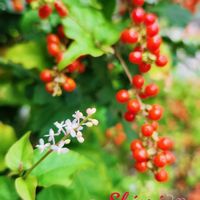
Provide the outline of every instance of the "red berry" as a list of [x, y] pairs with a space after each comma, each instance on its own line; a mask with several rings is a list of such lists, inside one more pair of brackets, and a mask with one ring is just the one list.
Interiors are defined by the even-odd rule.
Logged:
[[143, 6], [144, 2], [144, 0], [132, 0], [133, 5], [138, 6]]
[[158, 34], [159, 32], [159, 27], [157, 23], [153, 23], [155, 24], [148, 25], [146, 28], [146, 32], [148, 37], [152, 37]]
[[134, 23], [135, 22], [137, 24], [142, 23], [144, 21], [145, 17], [145, 13], [144, 9], [140, 8], [136, 8], [132, 11], [131, 16], [131, 17]]
[[60, 41], [57, 35], [53, 34], [49, 34], [47, 37], [47, 43], [49, 44], [53, 43], [58, 44], [60, 44]]
[[135, 117], [135, 114], [131, 112], [127, 111], [126, 113], [125, 111], [124, 117], [126, 121], [130, 122], [134, 121]]
[[62, 40], [62, 38], [66, 38], [65, 37], [64, 27], [61, 25], [59, 25], [57, 29], [57, 33], [60, 39], [61, 38]]
[[162, 55], [158, 55], [156, 60], [156, 64], [158, 67], [162, 67], [166, 65], [168, 62], [168, 60], [166, 56]]
[[116, 95], [116, 100], [120, 103], [124, 103], [128, 102], [129, 98], [129, 94], [127, 90], [121, 89], [123, 90], [119, 90]]
[[145, 93], [148, 97], [152, 97], [157, 95], [159, 92], [159, 87], [155, 84], [154, 83], [147, 85], [145, 88]]
[[51, 55], [56, 57], [60, 52], [60, 48], [58, 44], [54, 43], [51, 43], [47, 45], [48, 53]]
[[68, 11], [66, 7], [62, 2], [63, 1], [58, 1], [58, 0], [54, 2], [54, 6], [56, 10], [61, 17], [64, 17], [68, 15]]
[[144, 99], [148, 97], [144, 92], [140, 92], [139, 94], [140, 98]]
[[138, 100], [134, 99], [133, 100], [129, 100], [127, 105], [127, 109], [128, 111], [136, 114], [137, 113], [141, 110], [141, 106]]
[[50, 83], [46, 83], [45, 88], [48, 93], [52, 94], [54, 91], [54, 86], [53, 82], [48, 82]]
[[155, 165], [155, 166], [159, 167], [163, 167], [167, 164], [167, 160], [165, 155], [162, 153], [157, 154], [154, 158], [153, 161]]
[[137, 149], [134, 151], [133, 152], [133, 157], [134, 157], [136, 161], [140, 162], [147, 161], [148, 157], [148, 153], [147, 153], [146, 149], [142, 148], [141, 149]]
[[71, 92], [75, 90], [76, 86], [76, 82], [71, 78], [67, 78], [64, 84], [63, 85], [63, 89], [68, 92]]
[[168, 179], [168, 173], [163, 169], [159, 170], [156, 174], [155, 172], [155, 179], [160, 182], [166, 182]]
[[162, 40], [160, 36], [156, 35], [157, 36], [147, 38], [147, 47], [150, 51], [154, 51], [158, 49], [160, 46], [162, 42]]
[[151, 124], [155, 132], [157, 130], [159, 125], [157, 121], [153, 121], [152, 124]]
[[142, 62], [142, 52], [138, 51], [133, 51], [135, 52], [131, 52], [129, 55], [129, 61], [134, 64], [141, 64]]
[[131, 151], [135, 151], [137, 149], [142, 149], [143, 148], [142, 141], [138, 139], [136, 139], [132, 141], [130, 147]]
[[139, 75], [134, 75], [136, 76], [133, 76], [132, 80], [132, 84], [133, 84], [135, 88], [140, 89], [141, 89], [144, 84], [144, 80], [143, 76]]
[[145, 16], [145, 21], [144, 22], [147, 26], [153, 24], [156, 20], [157, 17], [155, 17], [157, 16], [151, 13], [147, 13]]
[[64, 56], [63, 52], [59, 52], [56, 56], [56, 61], [57, 63], [61, 62]]
[[52, 9], [48, 4], [44, 4], [46, 5], [41, 6], [38, 11], [38, 14], [41, 19], [44, 19], [50, 17], [48, 16], [52, 13]]
[[171, 165], [172, 164], [176, 161], [176, 159], [173, 153], [169, 151], [165, 151], [164, 154], [166, 156], [167, 164]]
[[143, 62], [143, 64], [142, 62], [139, 66], [139, 70], [141, 73], [145, 73], [149, 71], [151, 69], [151, 65]]
[[121, 34], [121, 41], [125, 43], [131, 43], [129, 44], [133, 43], [136, 43], [138, 40], [138, 33], [134, 31], [136, 30], [133, 29], [125, 29]]
[[147, 162], [136, 162], [134, 166], [136, 170], [142, 173], [147, 171], [148, 167], [147, 166]]
[[162, 116], [163, 112], [163, 108], [159, 105], [153, 105], [151, 109], [149, 110], [148, 114], [148, 118], [152, 120], [160, 120]]
[[152, 136], [152, 135], [154, 131], [153, 127], [151, 126], [153, 125], [147, 124], [143, 124], [141, 128], [141, 131], [143, 135], [144, 136], [148, 137]]
[[76, 60], [68, 66], [67, 69], [68, 72], [72, 73], [78, 70], [79, 66], [80, 65], [81, 65], [80, 61], [78, 60]]
[[158, 147], [159, 148], [163, 150], [168, 150], [172, 149], [174, 144], [173, 143], [171, 139], [164, 137], [162, 137], [162, 139], [161, 137], [157, 143]]
[[44, 82], [51, 82], [53, 78], [52, 75], [52, 71], [48, 69], [43, 70], [40, 74], [40, 79]]

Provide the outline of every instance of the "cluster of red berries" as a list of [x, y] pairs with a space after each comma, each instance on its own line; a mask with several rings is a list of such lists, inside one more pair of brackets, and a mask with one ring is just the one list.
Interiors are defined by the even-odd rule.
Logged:
[[[162, 42], [162, 38], [159, 35], [159, 26], [156, 15], [152, 13], [146, 13], [143, 8], [139, 7], [135, 7], [131, 13], [131, 19], [134, 25], [135, 26], [124, 30], [121, 35], [121, 40], [123, 43], [130, 44], [134, 44], [134, 46], [133, 50], [129, 55], [129, 61], [134, 64], [138, 65], [139, 70], [141, 73], [145, 73], [149, 71], [151, 68], [151, 64], [155, 64], [159, 67], [163, 67], [167, 64], [168, 60], [166, 56], [160, 54], [160, 47]], [[143, 5], [144, 1], [139, 1], [133, 0], [134, 5], [137, 6]]]
[[[116, 99], [119, 103], [126, 104], [126, 108], [127, 110], [124, 115], [125, 120], [129, 122], [133, 122], [138, 114], [145, 118], [145, 122], [141, 127], [139, 135], [139, 139], [133, 140], [131, 144], [131, 149], [135, 163], [135, 169], [141, 172], [145, 172], [149, 169], [153, 172], [156, 180], [160, 182], [164, 182], [168, 180], [168, 174], [163, 167], [167, 165], [175, 162], [175, 156], [170, 151], [173, 147], [173, 143], [169, 138], [163, 137], [159, 137], [157, 131], [159, 126], [158, 122], [162, 117], [163, 113], [163, 109], [159, 104], [150, 105], [142, 103], [142, 99], [156, 96], [159, 92], [159, 87], [153, 83], [148, 84], [144, 87], [145, 81], [143, 75], [139, 74], [133, 76], [131, 81], [132, 87], [129, 91], [125, 89], [118, 91], [116, 95]], [[121, 42], [134, 45], [134, 50], [129, 55], [129, 61], [134, 64], [138, 65], [140, 73], [146, 73], [151, 69], [151, 65], [155, 64], [159, 67], [164, 67], [168, 61], [166, 56], [160, 54], [160, 46], [162, 42], [162, 39], [159, 35], [159, 27], [156, 15], [152, 13], [146, 13], [140, 6], [144, 5], [144, 0], [132, 0], [133, 4], [135, 7], [131, 13], [131, 18], [133, 23], [132, 27], [123, 31], [121, 35]]]
[[123, 144], [127, 138], [122, 124], [121, 123], [117, 123], [116, 125], [106, 130], [106, 133], [105, 133], [108, 140], [112, 142], [117, 146], [119, 146]]
[[47, 4], [47, 1], [41, 0], [26, 0], [27, 3], [34, 5], [34, 8], [38, 8], [38, 14], [41, 19], [45, 19], [49, 17], [53, 11], [53, 9], [54, 7], [56, 11], [60, 17], [66, 17], [68, 14], [68, 10], [66, 6], [65, 6], [61, 0], [55, 0], [52, 4], [52, 1], [49, 1]]

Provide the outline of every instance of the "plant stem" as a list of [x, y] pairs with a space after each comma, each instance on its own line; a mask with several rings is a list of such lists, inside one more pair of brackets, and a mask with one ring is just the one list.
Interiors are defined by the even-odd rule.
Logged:
[[[24, 173], [23, 178], [27, 178], [27, 177], [33, 170], [35, 168], [44, 160], [45, 160], [46, 157], [54, 151], [50, 149], [34, 164], [33, 165], [33, 166], [27, 170], [25, 174]], [[88, 119], [89, 117], [90, 119], [91, 115], [89, 115], [83, 119], [80, 123], [78, 127], [73, 130], [76, 131], [82, 124], [83, 126], [83, 122], [84, 124]], [[68, 134], [64, 136], [61, 140], [66, 140], [69, 134]], [[61, 141], [57, 142], [57, 145], [59, 142]]]

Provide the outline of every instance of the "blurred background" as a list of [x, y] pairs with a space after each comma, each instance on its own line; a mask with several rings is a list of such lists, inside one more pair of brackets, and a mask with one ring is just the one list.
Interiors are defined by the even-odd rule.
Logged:
[[[174, 198], [182, 197], [192, 200], [200, 200], [200, 63], [200, 0], [146, 0], [145, 10], [154, 12], [158, 15], [161, 28], [161, 33], [164, 39], [162, 50], [168, 56], [170, 61], [167, 67], [162, 70], [154, 68], [150, 71], [148, 78], [154, 80], [162, 88], [160, 94], [148, 103], [160, 103], [165, 109], [165, 114], [160, 123], [159, 134], [171, 137], [175, 144], [174, 152], [177, 159], [176, 163], [168, 168], [170, 175], [170, 181], [162, 184], [156, 182], [151, 173], [139, 174], [133, 169], [133, 161], [129, 147], [131, 140], [137, 137], [136, 129], [138, 125], [134, 122], [132, 126], [121, 118], [124, 107], [119, 107], [115, 100], [115, 92], [122, 88], [128, 88], [128, 81], [119, 63], [110, 56], [102, 56], [97, 58], [87, 57], [83, 59], [86, 69], [82, 75], [75, 75], [78, 86], [75, 92], [63, 94], [59, 97], [53, 97], [45, 91], [44, 86], [39, 79], [38, 75], [41, 70], [47, 67], [53, 66], [53, 60], [48, 56], [45, 43], [45, 34], [51, 31], [60, 22], [54, 17], [50, 17], [50, 23], [40, 22], [34, 11], [30, 9], [24, 0], [0, 0], [0, 175], [4, 176], [7, 172], [5, 168], [4, 157], [9, 147], [28, 130], [32, 131], [32, 142], [34, 146], [37, 142], [39, 137], [43, 136], [53, 124], [53, 122], [68, 118], [76, 110], [84, 111], [88, 107], [95, 106], [97, 110], [96, 118], [100, 121], [100, 125], [85, 133], [85, 142], [82, 146], [75, 143], [70, 144], [72, 149], [84, 155], [95, 162], [95, 167], [84, 170], [73, 177], [72, 182], [67, 189], [60, 186], [54, 186], [38, 191], [37, 199], [70, 199], [80, 199], [84, 200], [93, 199], [107, 199], [111, 193], [117, 191], [121, 193], [128, 192], [135, 195], [140, 199], [159, 199], [159, 195], [168, 195], [168, 200], [172, 194]], [[123, 27], [128, 24], [127, 5], [127, 0], [90, 0], [92, 6], [98, 4], [103, 6], [104, 14], [106, 18]], [[6, 194], [0, 189], [0, 199], [5, 199]], [[12, 199], [19, 199], [14, 191]], [[10, 182], [9, 186], [11, 191], [14, 183]], [[128, 51], [124, 50], [124, 57]], [[0, 179], [0, 185], [4, 179]]]

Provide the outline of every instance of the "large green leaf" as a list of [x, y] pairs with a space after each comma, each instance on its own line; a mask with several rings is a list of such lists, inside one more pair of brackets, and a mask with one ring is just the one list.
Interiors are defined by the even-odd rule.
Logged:
[[29, 140], [30, 132], [27, 132], [22, 138], [12, 145], [7, 154], [6, 155], [5, 159], [7, 167], [14, 171], [18, 171], [20, 172], [23, 170], [25, 170], [31, 167], [32, 163], [33, 155], [33, 149], [31, 144]]
[[29, 176], [25, 179], [24, 179], [21, 177], [20, 177], [15, 180], [15, 186], [18, 193], [23, 200], [35, 200], [35, 193], [37, 185], [37, 179], [35, 177]]
[[14, 183], [14, 181], [6, 177], [0, 177], [0, 199], [3, 200], [17, 200], [18, 198], [18, 196], [15, 190]]
[[[71, 183], [71, 176], [77, 172], [81, 170], [86, 168], [91, 165], [91, 162], [83, 156], [78, 154], [78, 153], [71, 151], [67, 152], [69, 153], [64, 154], [60, 154], [60, 155], [54, 152], [52, 153], [42, 162], [33, 170], [31, 174], [37, 177], [38, 183], [38, 185], [46, 187], [53, 185], [62, 185], [66, 187]], [[40, 152], [37, 151], [39, 150], [35, 150], [35, 161], [37, 161], [42, 156]]]
[[100, 10], [89, 6], [85, 6], [84, 1], [79, 0], [73, 1], [75, 0], [65, 0], [64, 2], [66, 3], [69, 10], [69, 16], [63, 19], [62, 23], [64, 27], [67, 37], [74, 40], [67, 50], [64, 55], [64, 60], [59, 64], [59, 68], [62, 69], [72, 62], [74, 60], [82, 55], [87, 54], [97, 57], [103, 55], [104, 53], [113, 52], [110, 46], [114, 44], [118, 39], [119, 35], [119, 31], [117, 27], [106, 19]]

